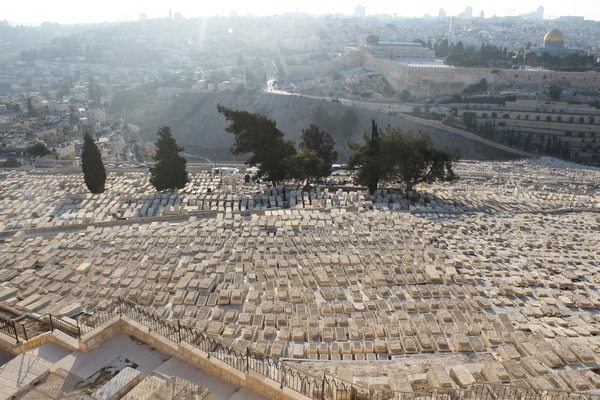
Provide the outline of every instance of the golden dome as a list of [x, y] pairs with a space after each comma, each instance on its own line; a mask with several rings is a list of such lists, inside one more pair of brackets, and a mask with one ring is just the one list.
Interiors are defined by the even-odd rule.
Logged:
[[554, 29], [550, 31], [544, 36], [544, 42], [560, 43], [564, 43], [564, 36], [562, 32], [561, 33], [558, 29]]

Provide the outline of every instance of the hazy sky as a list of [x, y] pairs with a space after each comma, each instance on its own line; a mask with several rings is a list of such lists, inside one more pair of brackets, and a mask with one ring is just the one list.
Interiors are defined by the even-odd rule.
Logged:
[[483, 9], [486, 17], [516, 15], [533, 11], [542, 4], [545, 9], [545, 17], [550, 18], [565, 15], [583, 16], [587, 19], [600, 20], [600, 5], [593, 0], [548, 0], [537, 2], [518, 0], [480, 0], [476, 1], [460, 0], [449, 1], [427, 0], [418, 1], [384, 0], [353, 1], [343, 0], [225, 0], [218, 1], [186, 0], [159, 1], [155, 0], [103, 0], [99, 1], [73, 0], [35, 0], [31, 1], [3, 0], [0, 9], [0, 20], [6, 20], [12, 24], [37, 25], [45, 21], [56, 22], [63, 24], [114, 21], [129, 21], [138, 20], [141, 13], [145, 13], [148, 18], [158, 18], [167, 16], [170, 8], [173, 14], [180, 12], [184, 17], [211, 16], [217, 15], [228, 16], [233, 10], [239, 15], [271, 15], [297, 11], [313, 14], [325, 14], [338, 13], [352, 15], [357, 4], [365, 6], [367, 15], [382, 13], [393, 15], [412, 17], [420, 17], [426, 14], [437, 15], [440, 8], [444, 9], [449, 17], [461, 12], [468, 6], [473, 6], [473, 15], [479, 15]]

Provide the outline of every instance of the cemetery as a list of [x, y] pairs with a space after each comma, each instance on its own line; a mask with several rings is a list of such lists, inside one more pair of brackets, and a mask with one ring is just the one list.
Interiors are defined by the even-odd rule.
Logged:
[[[335, 375], [348, 382], [405, 393], [439, 390], [463, 390], [483, 384], [600, 396], [600, 170], [544, 160], [502, 162], [458, 162], [454, 168], [461, 180], [451, 184], [422, 185], [410, 193], [384, 188], [371, 197], [362, 189], [342, 185], [305, 191], [295, 186], [275, 188], [244, 181], [243, 174], [224, 177], [205, 170], [190, 173], [190, 184], [176, 193], [156, 193], [148, 182], [147, 170], [109, 172], [105, 194], [87, 193], [81, 173], [62, 173], [56, 170], [0, 170], [0, 315], [6, 318], [46, 316], [82, 328], [88, 316], [111, 309], [116, 301], [127, 301], [165, 321], [180, 324], [241, 353], [251, 351], [316, 376]], [[116, 375], [124, 382], [145, 382], [139, 373], [129, 368]]]

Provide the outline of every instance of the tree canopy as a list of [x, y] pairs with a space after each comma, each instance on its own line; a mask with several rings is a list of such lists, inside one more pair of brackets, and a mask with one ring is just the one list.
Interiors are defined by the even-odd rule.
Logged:
[[84, 181], [88, 189], [92, 193], [103, 193], [105, 189], [106, 171], [101, 156], [100, 152], [92, 137], [89, 133], [85, 133], [84, 138], [84, 142], [82, 148], [81, 157], [82, 169], [84, 177]]
[[354, 152], [348, 162], [350, 166], [359, 168], [357, 175], [357, 182], [366, 186], [372, 196], [381, 181], [401, 183], [407, 191], [414, 190], [415, 186], [421, 183], [432, 183], [436, 181], [452, 181], [458, 179], [452, 168], [453, 159], [449, 152], [444, 149], [434, 147], [427, 135], [421, 132], [417, 133], [412, 132], [404, 133], [398, 128], [386, 129], [382, 134], [378, 131], [376, 123], [372, 120], [372, 131], [370, 137], [364, 134], [364, 144], [350, 143], [350, 147]]
[[250, 158], [245, 163], [249, 165], [258, 167], [257, 177], [267, 179], [275, 185], [290, 176], [289, 162], [287, 158], [296, 154], [293, 142], [284, 140], [284, 134], [278, 129], [274, 121], [261, 114], [250, 113], [246, 111], [234, 110], [218, 104], [217, 109], [231, 124], [225, 130], [235, 136], [235, 142], [231, 149], [232, 154], [239, 155], [251, 153]]
[[318, 180], [331, 175], [332, 165], [336, 160], [338, 156], [332, 136], [315, 124], [311, 124], [308, 128], [302, 130], [301, 140], [298, 153], [293, 142], [285, 139], [283, 134], [276, 126], [276, 122], [263, 115], [239, 110], [234, 110], [218, 104], [217, 110], [231, 123], [225, 130], [235, 135], [235, 141], [231, 151], [233, 155], [252, 154], [245, 164], [258, 167], [257, 177], [267, 179], [275, 185], [284, 180], [291, 179], [298, 181], [304, 181], [307, 186], [311, 180]]
[[376, 122], [372, 119], [372, 127], [370, 137], [366, 133], [363, 135], [364, 145], [353, 142], [349, 142], [349, 148], [355, 152], [349, 157], [348, 164], [351, 168], [360, 167], [357, 176], [357, 183], [367, 186], [370, 194], [373, 195], [378, 185], [379, 181], [383, 178], [382, 169], [382, 150], [379, 137], [379, 131]]
[[95, 81], [94, 77], [90, 75], [89, 79], [88, 90], [88, 96], [91, 101], [92, 106], [96, 107], [100, 107], [101, 105], [101, 101], [102, 91], [100, 85]]
[[387, 130], [382, 137], [381, 144], [383, 151], [383, 163], [387, 180], [403, 183], [407, 191], [413, 190], [416, 185], [422, 183], [432, 183], [438, 181], [444, 181], [449, 182], [458, 179], [452, 168], [452, 157], [447, 150], [434, 147], [429, 138], [425, 133], [420, 132], [416, 134], [410, 132], [406, 134], [397, 128]]
[[39, 117], [39, 115], [35, 108], [34, 108], [31, 97], [27, 97], [27, 117], [30, 118], [35, 118]]
[[507, 47], [497, 46], [483, 43], [479, 48], [472, 45], [464, 45], [461, 40], [456, 43], [449, 43], [447, 38], [433, 44], [436, 57], [442, 58], [446, 57], [446, 64], [463, 67], [484, 67], [511, 68], [515, 66], [532, 66], [555, 70], [568, 71], [585, 71], [598, 69], [599, 63], [593, 54], [582, 51], [576, 51], [561, 55], [552, 55], [547, 52], [530, 51], [529, 47], [525, 50], [521, 50], [517, 52], [509, 51]]
[[549, 95], [551, 99], [555, 101], [559, 101], [562, 93], [562, 89], [560, 86], [552, 84], [549, 88]]
[[330, 134], [322, 130], [316, 124], [311, 124], [308, 129], [303, 129], [302, 134], [302, 140], [299, 147], [299, 151], [297, 155], [292, 157], [290, 161], [291, 176], [296, 179], [306, 181], [307, 186], [312, 180], [318, 180], [330, 175], [332, 170], [332, 164], [337, 160], [338, 154], [335, 148], [335, 144]]
[[48, 148], [46, 144], [42, 142], [36, 142], [36, 143], [32, 145], [27, 147], [27, 153], [32, 156], [37, 157], [42, 157], [44, 156], [52, 153]]
[[149, 168], [150, 172], [150, 183], [155, 187], [157, 191], [163, 191], [167, 190], [172, 191], [183, 188], [189, 181], [186, 169], [187, 160], [178, 154], [185, 149], [178, 145], [172, 135], [171, 128], [163, 125], [158, 131], [158, 138], [156, 144], [156, 151], [153, 157], [155, 164]]

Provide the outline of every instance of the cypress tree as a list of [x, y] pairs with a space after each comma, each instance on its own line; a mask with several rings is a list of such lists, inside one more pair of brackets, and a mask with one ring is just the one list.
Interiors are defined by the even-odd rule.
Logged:
[[368, 146], [367, 154], [368, 156], [367, 163], [368, 169], [366, 179], [366, 184], [371, 195], [373, 195], [377, 189], [378, 183], [381, 178], [381, 172], [379, 167], [380, 161], [380, 155], [381, 151], [378, 127], [374, 120], [372, 120], [372, 124], [371, 139]]
[[150, 183], [159, 191], [167, 190], [172, 191], [183, 188], [189, 181], [186, 169], [187, 160], [178, 154], [185, 149], [178, 145], [172, 135], [170, 127], [165, 126], [158, 129], [158, 139], [156, 143], [156, 151], [152, 158], [157, 162], [150, 169]]
[[372, 119], [372, 127], [370, 137], [366, 132], [363, 136], [364, 144], [362, 145], [353, 142], [349, 142], [349, 148], [355, 152], [349, 158], [348, 163], [351, 168], [360, 166], [356, 177], [357, 183], [367, 186], [370, 194], [373, 195], [381, 178], [381, 152], [379, 134], [376, 122]]
[[84, 141], [81, 154], [82, 169], [86, 186], [91, 193], [103, 193], [105, 189], [106, 171], [102, 161], [100, 152], [93, 139], [88, 132], [84, 136]]

